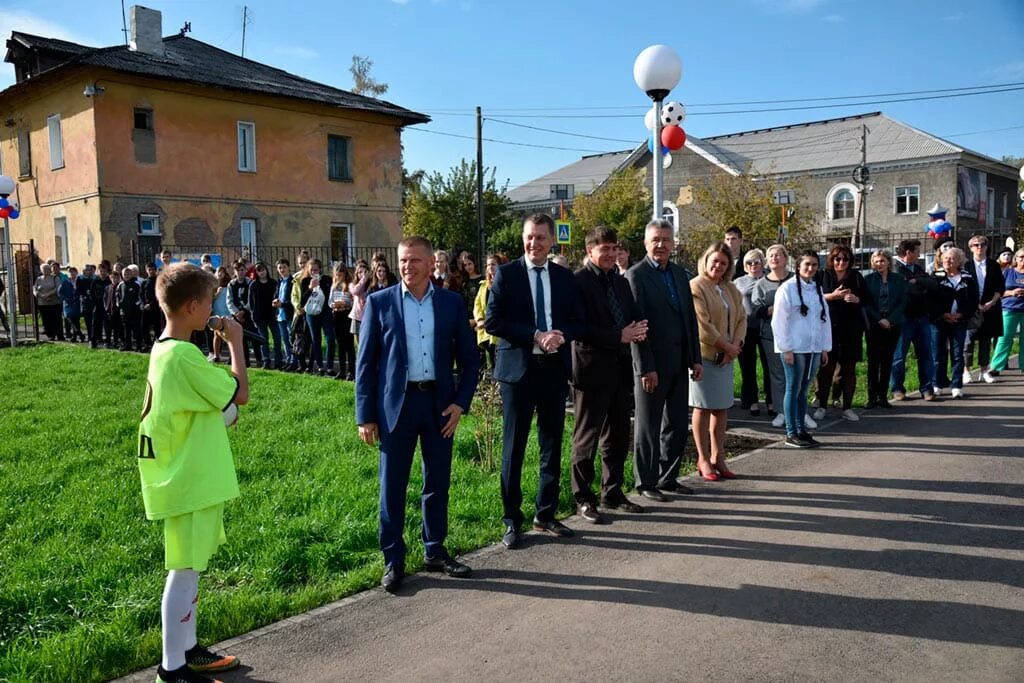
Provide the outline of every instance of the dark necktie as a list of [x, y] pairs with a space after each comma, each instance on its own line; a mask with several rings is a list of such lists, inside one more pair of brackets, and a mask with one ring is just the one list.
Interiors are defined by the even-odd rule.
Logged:
[[535, 303], [536, 323], [537, 329], [543, 332], [548, 330], [545, 311], [545, 294], [543, 282], [541, 275], [544, 269], [538, 265], [533, 268], [536, 274]]
[[610, 311], [617, 327], [623, 328], [627, 325], [621, 305], [615, 293], [613, 283], [613, 276], [609, 275], [605, 277], [606, 292]]

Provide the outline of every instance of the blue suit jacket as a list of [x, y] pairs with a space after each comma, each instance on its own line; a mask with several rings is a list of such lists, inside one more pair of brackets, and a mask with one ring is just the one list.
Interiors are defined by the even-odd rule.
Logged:
[[[407, 388], [407, 357], [401, 286], [394, 286], [370, 295], [367, 299], [360, 328], [356, 373], [356, 424], [376, 423], [382, 431], [393, 432], [400, 416]], [[467, 411], [478, 382], [479, 356], [474, 337], [468, 323], [469, 317], [462, 297], [457, 293], [435, 287], [433, 292], [436, 393], [438, 415], [453, 402]], [[459, 383], [455, 384], [452, 365], [457, 360], [460, 371]]]
[[[533, 338], [537, 329], [533, 298], [528, 277], [528, 273], [525, 256], [498, 268], [490, 289], [485, 319], [485, 330], [497, 338], [494, 377], [500, 381], [517, 383], [525, 373], [534, 345]], [[565, 336], [565, 343], [558, 352], [566, 371], [566, 378], [571, 375], [571, 342], [582, 335], [584, 320], [579, 287], [573, 272], [552, 262], [548, 267], [551, 286], [551, 315], [553, 328], [562, 331]]]

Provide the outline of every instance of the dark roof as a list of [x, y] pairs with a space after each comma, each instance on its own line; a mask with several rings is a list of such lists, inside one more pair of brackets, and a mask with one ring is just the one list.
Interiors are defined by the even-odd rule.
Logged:
[[16, 31], [12, 31], [11, 40], [15, 41], [30, 49], [34, 48], [49, 51], [66, 53], [69, 55], [76, 55], [94, 49], [90, 47], [71, 42], [53, 38], [48, 38]]
[[48, 71], [52, 72], [73, 65], [93, 66], [145, 76], [225, 89], [260, 93], [322, 103], [345, 109], [364, 111], [397, 117], [406, 125], [429, 122], [429, 117], [386, 101], [360, 95], [312, 81], [264, 64], [243, 58], [200, 41], [179, 35], [163, 38], [165, 54], [161, 56], [132, 50], [125, 46], [91, 48], [64, 41], [16, 33], [11, 36], [28, 47], [69, 53], [68, 60]]

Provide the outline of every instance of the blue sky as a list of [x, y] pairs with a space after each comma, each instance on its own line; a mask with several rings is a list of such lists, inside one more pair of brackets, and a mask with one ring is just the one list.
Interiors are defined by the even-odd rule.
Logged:
[[[530, 145], [572, 148], [559, 150], [491, 143], [485, 145], [485, 165], [496, 167], [498, 180], [513, 187], [591, 153], [628, 148], [645, 138], [643, 116], [647, 102], [632, 80], [632, 64], [637, 54], [649, 44], [662, 43], [675, 47], [684, 62], [683, 78], [670, 97], [686, 104], [691, 115], [683, 126], [691, 135], [704, 136], [796, 123], [877, 110], [936, 135], [950, 136], [954, 142], [997, 158], [1005, 154], [1024, 156], [1024, 91], [949, 99], [740, 114], [701, 113], [803, 105], [724, 106], [719, 103], [864, 95], [1024, 82], [1024, 3], [1019, 0], [932, 1], [878, 0], [731, 0], [651, 3], [560, 0], [361, 0], [357, 1], [293, 0], [289, 3], [251, 0], [245, 56], [343, 89], [352, 86], [348, 68], [354, 53], [374, 60], [374, 77], [391, 85], [385, 99], [433, 116], [432, 124], [404, 133], [407, 168], [444, 171], [464, 157], [475, 158], [475, 141], [435, 133], [475, 136], [474, 106], [484, 107], [485, 137]], [[45, 3], [0, 0], [0, 34], [18, 30], [98, 45], [122, 42], [120, 0], [49, 0]], [[191, 21], [192, 37], [237, 53], [241, 44], [242, 3], [231, 0], [148, 0], [146, 5], [162, 11], [165, 36]], [[512, 127], [493, 119], [616, 140], [598, 140]], [[13, 70], [6, 63], [0, 71], [0, 88], [13, 81]]]

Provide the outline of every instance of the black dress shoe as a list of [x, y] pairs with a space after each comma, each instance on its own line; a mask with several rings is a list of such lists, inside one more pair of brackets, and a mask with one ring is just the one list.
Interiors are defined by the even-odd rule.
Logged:
[[516, 549], [522, 547], [522, 535], [517, 527], [509, 525], [506, 529], [502, 539], [502, 542], [505, 547], [511, 549]]
[[555, 520], [545, 521], [534, 518], [533, 523], [533, 529], [536, 531], [544, 532], [560, 538], [566, 538], [574, 536], [574, 532], [563, 524]]
[[645, 498], [658, 502], [666, 502], [667, 498], [659, 491], [656, 489], [644, 489], [637, 492]]
[[449, 556], [435, 558], [425, 558], [424, 563], [426, 571], [433, 572], [443, 572], [448, 576], [456, 578], [465, 578], [470, 576], [472, 572], [471, 568]]
[[686, 495], [693, 494], [694, 492], [691, 488], [677, 481], [672, 481], [657, 485], [657, 487], [660, 491]]
[[404, 568], [400, 567], [388, 566], [381, 580], [381, 584], [385, 591], [390, 593], [394, 593], [398, 591], [402, 583], [405, 576]]
[[628, 500], [624, 495], [619, 498], [607, 499], [602, 500], [601, 505], [607, 508], [619, 510], [632, 513], [642, 513], [645, 511], [643, 507]]
[[577, 513], [586, 521], [595, 524], [603, 524], [605, 521], [594, 502], [590, 501], [581, 502], [577, 507]]

